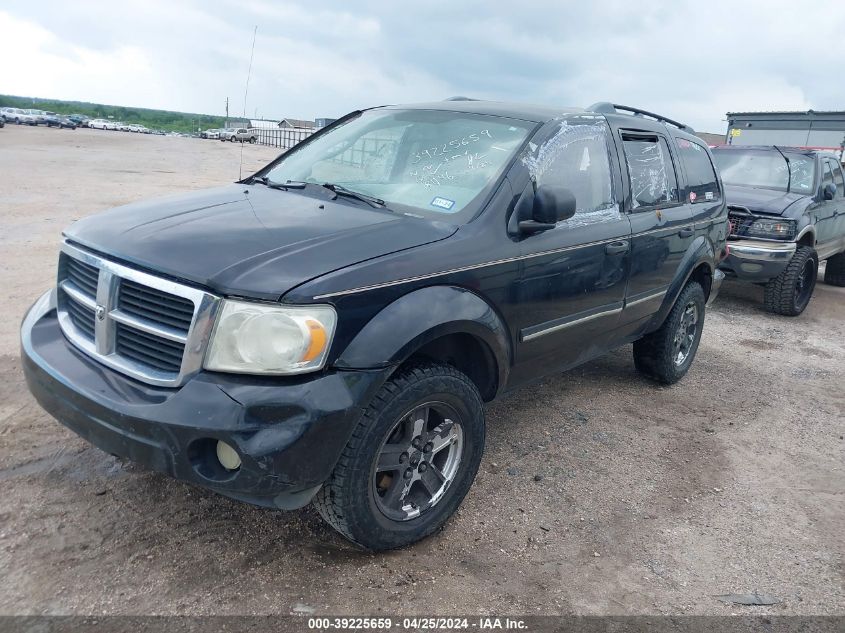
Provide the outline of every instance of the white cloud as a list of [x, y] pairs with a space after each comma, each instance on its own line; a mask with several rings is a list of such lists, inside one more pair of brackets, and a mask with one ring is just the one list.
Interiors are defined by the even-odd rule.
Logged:
[[150, 95], [142, 86], [155, 85], [156, 74], [145, 51], [136, 46], [120, 46], [108, 51], [98, 51], [62, 41], [49, 31], [30, 21], [16, 18], [0, 11], [0, 59], [5, 60], [0, 82], [0, 91], [29, 96], [67, 95], [74, 98], [111, 103], [117, 94], [126, 99], [147, 99]]

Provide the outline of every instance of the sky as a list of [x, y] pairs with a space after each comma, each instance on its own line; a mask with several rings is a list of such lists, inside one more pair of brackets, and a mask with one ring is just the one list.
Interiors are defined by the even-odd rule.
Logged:
[[[455, 95], [557, 106], [585, 107], [597, 101], [611, 101], [654, 111], [707, 132], [724, 133], [726, 111], [845, 109], [845, 3], [841, 0], [740, 0], [626, 0], [518, 0], [425, 0], [413, 3], [383, 0], [289, 2], [265, 0], [124, 0], [118, 3], [81, 0], [3, 0], [0, 10], [0, 93], [223, 115], [227, 96], [231, 115], [270, 118], [336, 117], [354, 109], [385, 104], [440, 100]], [[254, 27], [258, 27], [248, 91], [244, 100]]]

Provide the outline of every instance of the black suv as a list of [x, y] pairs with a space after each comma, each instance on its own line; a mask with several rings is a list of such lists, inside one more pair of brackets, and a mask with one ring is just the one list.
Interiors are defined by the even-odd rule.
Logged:
[[816, 283], [819, 262], [827, 259], [824, 282], [837, 286], [845, 286], [845, 179], [840, 161], [834, 154], [799, 148], [768, 146], [725, 146], [713, 149], [713, 155], [725, 184], [730, 224], [729, 255], [720, 266], [733, 278], [765, 285], [764, 300], [767, 310], [781, 315], [796, 316], [802, 313], [810, 301]]
[[633, 342], [636, 368], [663, 383], [677, 382], [689, 369], [700, 340], [708, 299], [714, 299], [723, 275], [717, 270], [727, 239], [726, 207], [707, 147], [684, 126], [653, 114], [609, 104], [566, 110], [466, 100], [356, 111], [328, 126], [241, 183], [152, 202], [136, 203], [79, 221], [66, 231], [59, 261], [57, 287], [44, 294], [29, 311], [22, 326], [22, 357], [28, 385], [42, 406], [64, 424], [104, 450], [237, 499], [274, 508], [298, 508], [313, 500], [323, 517], [349, 539], [371, 549], [387, 549], [414, 542], [439, 528], [461, 503], [478, 469], [485, 441], [484, 403], [533, 379], [581, 364], [615, 347]]

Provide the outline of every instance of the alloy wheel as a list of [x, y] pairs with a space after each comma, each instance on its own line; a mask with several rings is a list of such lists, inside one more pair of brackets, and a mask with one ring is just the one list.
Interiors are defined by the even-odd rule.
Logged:
[[673, 340], [673, 358], [676, 366], [680, 366], [684, 364], [689, 356], [694, 344], [697, 332], [699, 317], [699, 312], [696, 303], [691, 301], [685, 307]]
[[372, 480], [374, 499], [379, 510], [388, 518], [398, 521], [405, 521], [416, 518], [434, 507], [443, 497], [457, 474], [461, 461], [464, 442], [461, 422], [455, 409], [443, 402], [430, 402], [418, 406], [399, 420], [388, 434], [378, 453]]

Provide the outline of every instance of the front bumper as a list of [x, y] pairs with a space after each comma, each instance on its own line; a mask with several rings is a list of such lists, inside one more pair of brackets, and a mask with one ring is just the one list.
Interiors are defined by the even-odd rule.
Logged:
[[785, 269], [795, 253], [797, 246], [794, 242], [782, 243], [756, 240], [729, 241], [729, 254], [724, 261], [720, 264], [720, 268], [730, 275], [746, 281], [759, 282], [766, 282], [778, 276]]
[[[387, 377], [389, 369], [366, 371], [327, 371], [293, 378], [271, 378], [202, 372], [177, 389], [152, 387], [103, 366], [71, 346], [59, 329], [53, 291], [42, 296], [27, 313], [21, 328], [21, 357], [27, 384], [40, 405], [58, 421], [104, 451], [123, 457], [174, 477], [256, 505], [288, 509], [305, 506], [331, 472], [364, 408]], [[215, 458], [218, 439], [237, 449], [242, 464], [237, 471], [226, 471]]]

